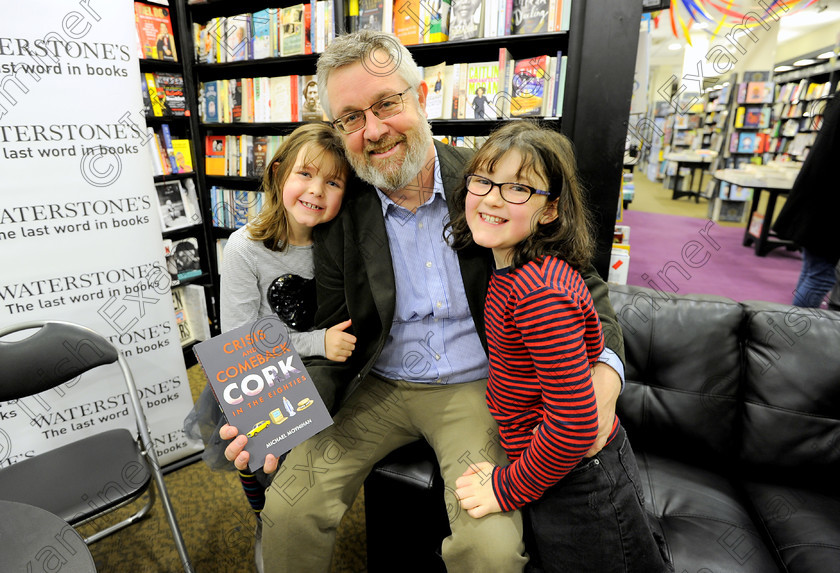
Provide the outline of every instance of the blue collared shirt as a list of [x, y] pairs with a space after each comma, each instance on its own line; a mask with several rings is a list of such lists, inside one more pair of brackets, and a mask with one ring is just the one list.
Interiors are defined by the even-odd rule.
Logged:
[[449, 216], [436, 154], [433, 194], [413, 212], [401, 206], [377, 189], [382, 206], [395, 276], [396, 296], [394, 320], [382, 352], [373, 368], [374, 372], [387, 378], [424, 383], [448, 384], [472, 381], [488, 377], [488, 361], [470, 312], [456, 252], [443, 239], [443, 227]]

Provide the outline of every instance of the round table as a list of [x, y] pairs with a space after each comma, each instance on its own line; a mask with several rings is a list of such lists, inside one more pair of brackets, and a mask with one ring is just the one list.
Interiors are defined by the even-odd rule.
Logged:
[[61, 573], [96, 573], [93, 557], [83, 539], [76, 530], [59, 517], [43, 509], [22, 503], [0, 500], [0, 570], [5, 572], [22, 571], [61, 571]]

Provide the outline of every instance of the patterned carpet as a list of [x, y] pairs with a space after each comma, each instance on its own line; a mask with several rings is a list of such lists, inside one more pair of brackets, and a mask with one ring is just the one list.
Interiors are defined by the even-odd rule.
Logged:
[[[256, 522], [235, 472], [211, 471], [200, 461], [166, 474], [165, 481], [193, 567], [197, 573], [238, 573], [255, 571], [253, 533]], [[183, 571], [162, 507], [157, 499], [155, 505], [145, 519], [90, 546], [98, 572], [169, 573]], [[354, 504], [345, 516], [340, 528], [331, 572], [336, 573], [363, 573], [366, 569], [366, 547], [363, 496], [361, 491]], [[94, 531], [128, 516], [145, 502], [145, 498], [111, 515], [119, 516], [101, 519], [80, 528], [81, 535], [89, 535]], [[197, 365], [187, 371], [194, 400], [206, 382], [203, 372]]]

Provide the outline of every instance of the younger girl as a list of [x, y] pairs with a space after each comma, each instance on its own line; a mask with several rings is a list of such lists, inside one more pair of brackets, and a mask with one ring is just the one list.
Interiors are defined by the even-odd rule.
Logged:
[[525, 121], [509, 123], [492, 134], [467, 167], [465, 186], [456, 197], [451, 229], [455, 249], [475, 244], [492, 249], [495, 267], [484, 306], [490, 368], [486, 400], [512, 464], [502, 467], [484, 463], [473, 465], [455, 482], [461, 506], [475, 519], [490, 513], [523, 508], [529, 553], [538, 555], [544, 571], [589, 572], [657, 572], [670, 570], [649, 528], [640, 489], [638, 469], [629, 443], [616, 417], [607, 445], [593, 458], [583, 458], [596, 439], [598, 424], [597, 411], [590, 371], [604, 347], [600, 321], [579, 271], [589, 265], [594, 245], [590, 223], [577, 178], [571, 142], [558, 133]]
[[[221, 274], [221, 328], [223, 332], [251, 323], [264, 316], [277, 314], [289, 329], [292, 344], [302, 357], [316, 355], [337, 361], [346, 361], [354, 349], [356, 337], [343, 331], [350, 326], [350, 320], [326, 329], [312, 330], [315, 310], [312, 234], [314, 226], [332, 220], [339, 212], [350, 169], [346, 161], [340, 136], [327, 124], [313, 123], [296, 128], [284, 141], [266, 168], [262, 183], [264, 204], [257, 217], [246, 226], [234, 232], [225, 245]], [[208, 385], [204, 390], [185, 425], [199, 424], [206, 444], [204, 459], [212, 468], [233, 467], [222, 455], [228, 442], [218, 436], [224, 419]], [[239, 472], [250, 503], [257, 513], [262, 509], [267, 481], [260, 471], [256, 476], [246, 472]]]

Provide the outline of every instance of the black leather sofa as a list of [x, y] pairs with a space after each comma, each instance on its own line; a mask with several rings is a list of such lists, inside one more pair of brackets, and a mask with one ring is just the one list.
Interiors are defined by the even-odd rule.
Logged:
[[[668, 544], [677, 573], [823, 573], [840, 572], [840, 313], [761, 302], [738, 303], [727, 298], [704, 295], [673, 295], [639, 287], [612, 286], [611, 297], [625, 335], [627, 385], [618, 403], [618, 414], [629, 435], [642, 473], [646, 502]], [[447, 510], [456, 512], [454, 496], [443, 488], [430, 447], [420, 442], [399, 450], [378, 464], [365, 486], [369, 571], [431, 571], [445, 571], [439, 556], [441, 538], [448, 534]]]

